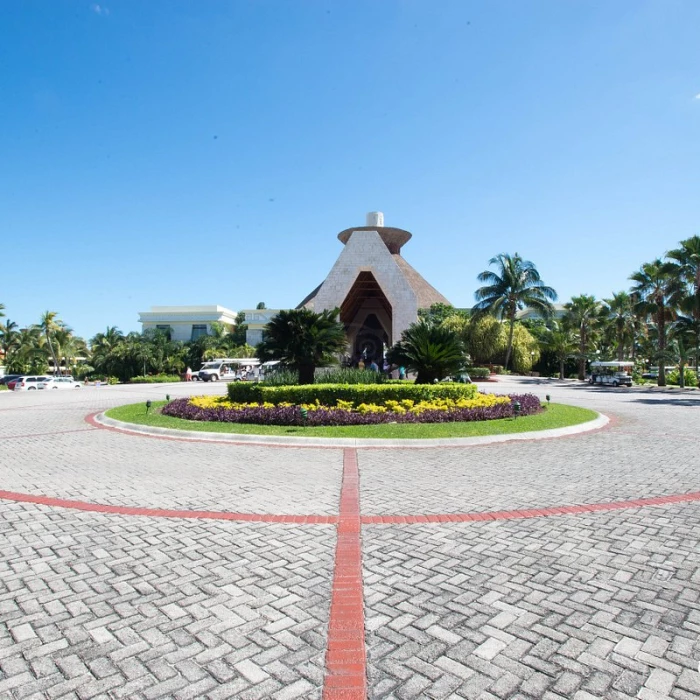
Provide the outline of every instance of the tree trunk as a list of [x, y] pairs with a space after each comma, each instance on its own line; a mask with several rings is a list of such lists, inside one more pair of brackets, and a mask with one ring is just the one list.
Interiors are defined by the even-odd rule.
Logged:
[[624, 351], [624, 331], [619, 331], [618, 336], [618, 361], [621, 362], [623, 361]]
[[586, 352], [586, 336], [584, 328], [580, 328], [580, 343], [579, 350], [580, 352], [578, 380], [585, 380]]
[[560, 380], [564, 380], [565, 364], [565, 360], [560, 360], [559, 365], [560, 363], [560, 370], [559, 375]]
[[666, 342], [665, 331], [665, 309], [662, 305], [658, 318], [657, 324], [659, 339], [659, 365], [658, 386], [662, 387], [666, 387], [665, 362], [666, 362], [665, 353]]
[[54, 374], [55, 376], [59, 368], [58, 367], [58, 363], [49, 334], [47, 329], [46, 336], [54, 363]]
[[515, 318], [513, 314], [509, 320], [510, 324], [508, 343], [506, 356], [504, 368], [508, 371], [508, 366], [511, 355], [514, 332], [514, 328]]
[[682, 360], [679, 364], [680, 373], [679, 376], [679, 384], [681, 389], [685, 389], [685, 380], [684, 376], [685, 364]]
[[299, 384], [303, 385], [314, 384], [315, 365], [303, 365], [299, 367]]

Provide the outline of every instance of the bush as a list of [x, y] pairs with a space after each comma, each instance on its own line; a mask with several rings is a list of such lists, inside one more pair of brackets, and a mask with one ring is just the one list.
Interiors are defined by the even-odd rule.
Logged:
[[471, 368], [468, 368], [467, 371], [471, 379], [488, 379], [491, 373], [489, 368], [483, 367], [475, 367]]
[[367, 384], [320, 384], [289, 386], [268, 386], [262, 383], [249, 384], [241, 382], [227, 384], [229, 401], [240, 403], [271, 403], [275, 405], [282, 403], [302, 404], [317, 403], [328, 406], [335, 406], [338, 400], [351, 401], [355, 404], [363, 403], [384, 405], [387, 400], [399, 401], [406, 399], [417, 401], [439, 398], [474, 398], [478, 392], [477, 387], [470, 384], [457, 384], [447, 383], [424, 385], [403, 382], [399, 383]]
[[157, 374], [159, 375], [141, 376], [136, 376], [129, 379], [130, 383], [164, 383], [177, 382], [181, 381], [181, 377], [177, 375]]
[[[684, 382], [686, 387], [698, 387], [698, 378], [695, 371], [686, 367], [684, 370]], [[666, 377], [668, 384], [675, 385], [680, 385], [680, 371], [676, 369], [669, 372]]]
[[[387, 382], [388, 378], [380, 372], [349, 368], [317, 368], [314, 379], [315, 383], [330, 384], [379, 384]], [[268, 372], [261, 384], [267, 386], [298, 385], [298, 372], [285, 369], [274, 370]]]

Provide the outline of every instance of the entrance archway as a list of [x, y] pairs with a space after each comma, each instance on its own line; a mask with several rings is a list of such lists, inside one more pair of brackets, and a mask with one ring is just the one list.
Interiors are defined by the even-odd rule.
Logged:
[[362, 271], [357, 277], [340, 308], [340, 320], [345, 325], [351, 352], [351, 360], [354, 364], [361, 358], [366, 362], [374, 360], [381, 366], [384, 349], [392, 344], [391, 330], [392, 326], [392, 307], [373, 274], [368, 271]]

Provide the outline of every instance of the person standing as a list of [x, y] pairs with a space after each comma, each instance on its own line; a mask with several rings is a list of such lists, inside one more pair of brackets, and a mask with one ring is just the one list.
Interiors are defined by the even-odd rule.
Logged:
[[185, 378], [186, 382], [188, 382], [192, 381], [192, 372], [191, 367], [187, 366], [185, 374]]

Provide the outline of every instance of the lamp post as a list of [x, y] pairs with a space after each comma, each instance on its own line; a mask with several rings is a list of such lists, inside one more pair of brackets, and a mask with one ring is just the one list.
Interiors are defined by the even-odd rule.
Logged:
[[514, 401], [513, 404], [514, 418], [517, 418], [520, 413], [521, 409], [521, 403], [518, 401]]

